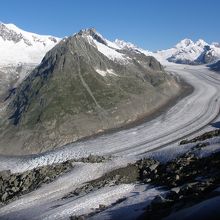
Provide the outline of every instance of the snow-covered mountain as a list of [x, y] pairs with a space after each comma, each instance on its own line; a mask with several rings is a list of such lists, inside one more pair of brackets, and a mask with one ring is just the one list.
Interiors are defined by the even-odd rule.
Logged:
[[51, 36], [38, 35], [38, 34], [27, 32], [17, 27], [13, 24], [8, 24], [0, 23], [0, 65], [10, 64], [25, 63], [35, 63], [39, 64], [41, 60], [48, 50], [55, 46], [60, 40], [59, 38]]
[[189, 39], [185, 39], [176, 44], [176, 46], [172, 48], [165, 50], [161, 50], [156, 52], [152, 52], [141, 48], [129, 42], [124, 42], [126, 41], [116, 39], [114, 42], [108, 42], [106, 45], [116, 50], [123, 50], [132, 51], [136, 53], [142, 53], [148, 56], [153, 56], [159, 61], [163, 64], [167, 65], [167, 62], [172, 62], [182, 64], [191, 64], [195, 65], [200, 64], [207, 64], [215, 62], [220, 59], [220, 44], [215, 42], [216, 43], [209, 44], [203, 40], [201, 39], [195, 42]]
[[210, 44], [201, 39], [195, 42], [189, 39], [185, 39], [181, 41], [174, 47], [166, 50], [157, 51], [154, 56], [158, 56], [170, 62], [178, 63], [183, 64], [202, 64], [211, 63], [219, 59], [220, 57], [220, 48], [218, 43], [214, 43]]
[[8, 24], [0, 23], [0, 101], [6, 97], [8, 92], [16, 86], [39, 64], [46, 53], [60, 41], [60, 38], [54, 37], [50, 35], [46, 36], [28, 32], [21, 29], [17, 27], [13, 24]]
[[[211, 63], [219, 59], [220, 57], [220, 44], [215, 42], [209, 44], [201, 39], [195, 42], [189, 39], [185, 39], [179, 42], [175, 47], [165, 50], [161, 50], [154, 53], [140, 48], [131, 43], [116, 39], [114, 42], [105, 39], [100, 34], [100, 36], [97, 35], [99, 39], [97, 39], [98, 45], [99, 50], [105, 53], [108, 53], [108, 55], [119, 60], [126, 60], [116, 51], [121, 50], [129, 50], [137, 53], [140, 52], [146, 55], [153, 55], [157, 59], [162, 62], [167, 60], [168, 61], [178, 63], [196, 64]], [[32, 63], [39, 64], [45, 54], [62, 39], [55, 37], [48, 35], [46, 36], [28, 32], [21, 29], [17, 27], [13, 24], [8, 24], [0, 23], [0, 66], [2, 65], [24, 63]], [[104, 40], [104, 45], [102, 41], [104, 39]]]

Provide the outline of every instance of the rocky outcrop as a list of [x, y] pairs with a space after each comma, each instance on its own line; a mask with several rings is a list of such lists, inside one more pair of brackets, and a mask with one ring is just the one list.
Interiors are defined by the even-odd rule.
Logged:
[[82, 158], [78, 160], [70, 160], [62, 163], [56, 164], [40, 167], [21, 173], [12, 173], [8, 170], [4, 171], [0, 171], [0, 205], [2, 205], [12, 201], [16, 199], [20, 196], [34, 190], [38, 188], [43, 184], [52, 182], [54, 180], [65, 173], [70, 171], [73, 169], [76, 162], [93, 163], [99, 163], [109, 158], [107, 158], [100, 156], [91, 155], [86, 158]]
[[41, 186], [42, 184], [51, 182], [52, 181], [57, 177], [73, 168], [74, 164], [75, 163], [68, 162], [66, 163], [65, 163], [49, 166], [37, 168], [33, 170], [27, 171], [23, 173], [12, 174], [10, 171], [4, 171], [0, 172], [0, 202], [3, 203], [3, 204], [15, 199], [21, 195], [29, 192]]
[[199, 141], [203, 141], [214, 137], [220, 136], [220, 129], [216, 129], [218, 130], [215, 130], [208, 132], [205, 133], [190, 140], [188, 140], [186, 139], [181, 141], [180, 144], [181, 145], [185, 144], [192, 143]]
[[74, 191], [63, 197], [63, 199], [64, 199], [77, 196], [82, 196], [91, 192], [99, 189], [106, 186], [110, 186], [122, 184], [126, 184], [133, 183], [137, 181], [139, 181], [139, 170], [137, 165], [135, 164], [129, 164], [128, 166], [114, 170], [108, 173], [107, 173], [101, 177], [90, 182], [84, 185], [80, 188], [76, 188]]
[[147, 207], [144, 215], [139, 218], [142, 219], [161, 219], [170, 214], [171, 212], [180, 210], [184, 208], [189, 207], [199, 202], [204, 200], [211, 192], [219, 186], [220, 182], [219, 173], [220, 175], [220, 153], [217, 153], [209, 157], [200, 159], [199, 159], [192, 155], [185, 155], [182, 157], [161, 167], [158, 171], [158, 176], [152, 181], [156, 184], [168, 187], [169, 191], [162, 196], [158, 196], [152, 201], [151, 205]]
[[218, 60], [218, 61], [212, 64], [208, 65], [209, 68], [214, 71], [219, 72], [220, 72], [220, 60]]
[[[150, 206], [146, 207], [146, 211], [139, 219], [161, 219], [169, 215], [172, 213], [185, 208], [190, 207], [202, 201], [211, 196], [216, 196], [211, 192], [219, 187], [220, 181], [220, 153], [218, 152], [204, 158], [199, 158], [192, 152], [195, 150], [201, 149], [204, 147], [209, 147], [209, 145], [201, 143], [197, 143], [191, 151], [176, 159], [165, 164], [160, 164], [155, 168], [153, 172], [149, 170], [149, 166], [143, 166], [141, 170], [141, 180], [146, 183], [150, 182], [154, 184], [166, 187], [167, 191], [164, 195], [157, 196], [152, 202]], [[202, 141], [208, 137], [219, 135], [219, 130], [210, 132], [206, 133], [194, 139], [193, 138], [193, 142], [198, 141]], [[207, 212], [211, 212], [208, 209]]]

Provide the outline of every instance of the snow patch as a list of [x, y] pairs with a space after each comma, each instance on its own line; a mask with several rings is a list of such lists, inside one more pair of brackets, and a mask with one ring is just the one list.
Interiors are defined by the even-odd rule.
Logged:
[[89, 40], [89, 42], [92, 42], [93, 44], [92, 43], [93, 47], [95, 43], [96, 48], [100, 51], [98, 52], [100, 52], [107, 57], [112, 60], [117, 62], [118, 61], [122, 61], [120, 62], [126, 63], [128, 62], [128, 58], [126, 58], [126, 56], [124, 54], [120, 53], [113, 49], [95, 40], [90, 36], [88, 36]]
[[111, 69], [104, 70], [96, 69], [96, 72], [100, 74], [100, 75], [104, 77], [110, 74], [110, 75], [119, 76]]
[[62, 219], [67, 218], [70, 216], [77, 216], [90, 213], [101, 205], [109, 206], [113, 203], [117, 201], [119, 199], [125, 196], [134, 189], [134, 185], [132, 184], [123, 184], [121, 185], [109, 187], [105, 187], [101, 189], [94, 192], [88, 194], [87, 196], [73, 200], [73, 201], [54, 209], [49, 211], [38, 217], [38, 219], [50, 220], [57, 219]]
[[126, 200], [111, 207], [89, 218], [91, 220], [101, 220], [106, 219], [104, 220], [117, 219], [124, 219], [129, 220], [138, 219], [139, 216], [144, 213], [146, 206], [150, 204], [153, 199], [158, 195], [160, 195], [164, 193], [165, 192], [161, 189], [156, 187], [152, 188], [150, 185], [136, 184], [132, 190], [131, 192], [126, 195]]

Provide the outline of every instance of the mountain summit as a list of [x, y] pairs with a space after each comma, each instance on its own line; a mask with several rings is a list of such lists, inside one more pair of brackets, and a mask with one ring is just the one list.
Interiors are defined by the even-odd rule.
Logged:
[[9, 92], [15, 88], [34, 68], [35, 66], [39, 64], [46, 53], [48, 51], [57, 44], [60, 40], [59, 38], [48, 35], [49, 36], [40, 35], [22, 30], [13, 24], [8, 24], [0, 23], [0, 103], [7, 97]]
[[24, 81], [19, 85], [14, 94], [7, 100], [9, 103], [6, 114], [8, 119], [3, 122], [0, 141], [1, 146], [5, 146], [4, 152], [14, 153], [13, 146], [21, 153], [30, 153], [44, 151], [76, 140], [80, 138], [95, 134], [101, 131], [122, 126], [139, 118], [150, 114], [176, 96], [180, 90], [179, 85], [174, 78], [166, 73], [160, 63], [153, 57], [147, 56], [139, 51], [126, 48], [120, 48], [115, 42], [111, 42], [93, 29], [86, 29], [68, 38], [63, 39], [52, 49], [48, 52], [42, 61]]
[[45, 53], [58, 43], [60, 40], [59, 38], [48, 35], [40, 35], [33, 33], [24, 31], [13, 24], [8, 24], [0, 23], [0, 46], [1, 50], [0, 57], [0, 65], [4, 64], [29, 63], [35, 63], [39, 64]]
[[217, 43], [209, 44], [203, 40], [201, 39], [195, 42], [189, 39], [185, 39], [181, 41], [180, 41], [175, 47], [170, 49], [159, 51], [153, 55], [156, 57], [161, 57], [165, 60], [167, 60], [170, 62], [178, 63], [183, 64], [191, 64], [195, 65], [200, 64], [205, 64], [214, 62], [219, 59], [220, 59], [220, 48], [219, 48]]

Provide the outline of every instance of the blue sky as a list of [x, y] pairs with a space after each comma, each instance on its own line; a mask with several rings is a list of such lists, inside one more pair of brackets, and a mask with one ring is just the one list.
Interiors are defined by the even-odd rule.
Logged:
[[208, 42], [216, 41], [220, 43], [220, 0], [1, 0], [0, 9], [0, 21], [7, 23], [13, 23], [23, 29], [41, 34], [49, 34], [61, 37], [70, 35], [78, 31], [83, 28], [94, 27], [107, 38], [111, 40], [117, 38], [132, 42], [143, 48], [151, 50], [163, 49], [168, 48], [174, 45], [180, 40], [184, 38], [190, 38], [194, 40], [202, 38]]

